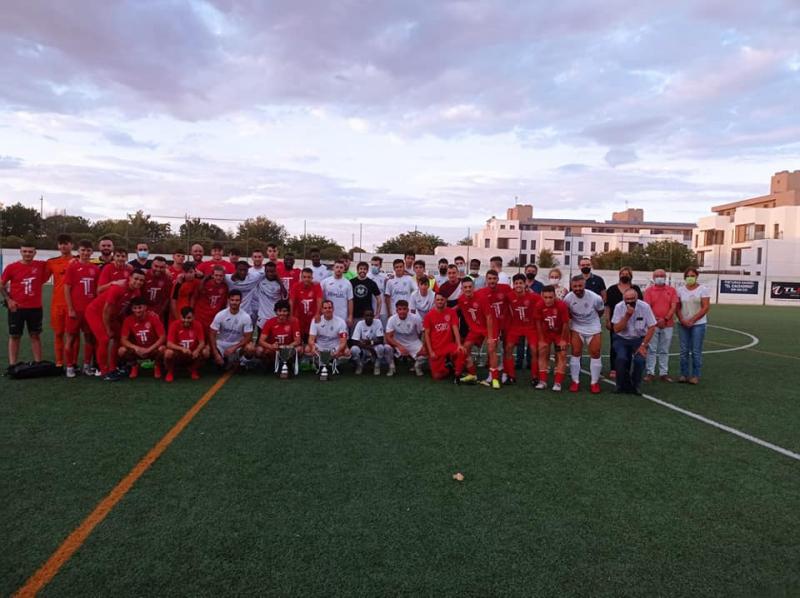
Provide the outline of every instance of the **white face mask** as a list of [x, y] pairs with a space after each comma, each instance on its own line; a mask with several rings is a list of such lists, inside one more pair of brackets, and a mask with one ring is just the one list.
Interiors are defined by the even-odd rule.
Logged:
[[559, 284], [561, 279], [559, 278], [554, 277], [550, 277], [549, 280], [551, 284], [555, 285]]
[[372, 274], [377, 275], [380, 271], [380, 267], [373, 265], [372, 267], [371, 265], [371, 270]]
[[664, 277], [655, 277], [653, 280], [656, 286], [662, 286], [666, 284], [666, 278]]

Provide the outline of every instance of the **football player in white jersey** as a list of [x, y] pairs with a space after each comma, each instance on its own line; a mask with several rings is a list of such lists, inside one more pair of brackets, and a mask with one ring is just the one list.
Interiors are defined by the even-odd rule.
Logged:
[[570, 358], [570, 373], [572, 381], [569, 390], [576, 393], [579, 389], [579, 381], [581, 366], [581, 358], [584, 345], [587, 345], [590, 356], [590, 372], [591, 384], [590, 389], [593, 394], [601, 393], [599, 381], [602, 369], [601, 353], [602, 341], [602, 330], [601, 317], [605, 310], [605, 305], [601, 296], [585, 288], [585, 283], [583, 275], [576, 275], [571, 280], [571, 292], [566, 295], [564, 302], [568, 307], [570, 315], [570, 322], [572, 354]]
[[288, 289], [281, 278], [279, 278], [275, 262], [267, 261], [264, 265], [264, 270], [254, 290], [254, 306], [256, 310], [257, 318], [257, 325], [259, 332], [268, 321], [277, 315], [275, 311], [275, 304], [279, 301], [284, 300], [288, 298]]
[[386, 313], [390, 315], [395, 314], [395, 307], [398, 301], [402, 300], [408, 303], [413, 292], [418, 288], [414, 277], [405, 273], [405, 263], [399, 259], [395, 259], [393, 263], [394, 277], [388, 280], [385, 289], [385, 297], [387, 309]]
[[305, 354], [314, 358], [319, 363], [320, 352], [325, 351], [331, 354], [333, 371], [337, 373], [336, 362], [338, 358], [350, 357], [351, 353], [346, 344], [349, 336], [347, 325], [343, 319], [335, 315], [333, 302], [329, 300], [322, 300], [322, 315], [318, 321], [312, 321], [310, 326], [308, 343], [305, 349]]
[[374, 375], [379, 376], [381, 372], [381, 364], [386, 355], [392, 349], [384, 344], [384, 331], [383, 326], [379, 319], [375, 319], [374, 312], [370, 309], [366, 309], [363, 313], [363, 319], [357, 322], [351, 337], [352, 344], [351, 351], [356, 366], [355, 374], [359, 375], [363, 372], [363, 368], [366, 363], [372, 362]]
[[400, 299], [395, 306], [396, 312], [388, 319], [385, 336], [386, 343], [394, 350], [388, 354], [389, 370], [386, 376], [394, 376], [396, 372], [395, 361], [393, 357], [411, 359], [414, 363], [413, 369], [417, 376], [423, 376], [422, 364], [424, 360], [424, 350], [421, 338], [423, 331], [423, 323], [421, 318], [416, 314], [409, 313], [408, 301]]
[[345, 264], [342, 260], [338, 260], [334, 263], [333, 272], [333, 276], [324, 279], [321, 284], [324, 299], [332, 301], [335, 315], [345, 321], [348, 327], [352, 326], [353, 322], [353, 287], [350, 281], [344, 278]]
[[312, 264], [310, 267], [313, 273], [313, 282], [320, 283], [326, 278], [330, 276], [331, 274], [330, 270], [325, 265], [321, 263], [321, 251], [317, 248], [312, 248], [309, 252], [309, 257]]

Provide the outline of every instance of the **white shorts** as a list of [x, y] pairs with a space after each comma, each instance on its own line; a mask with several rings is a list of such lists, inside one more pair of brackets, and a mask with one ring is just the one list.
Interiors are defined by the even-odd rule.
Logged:
[[[403, 347], [408, 353], [411, 357], [416, 358], [423, 348], [422, 341], [417, 344], [409, 345], [403, 345]], [[396, 357], [400, 357], [399, 350], [395, 349], [394, 353]]]
[[[234, 346], [239, 343], [230, 343], [222, 342], [218, 340], [216, 344], [218, 350], [220, 354], [224, 356], [224, 352], [230, 347]], [[241, 349], [237, 349], [235, 353], [227, 359], [238, 359], [241, 355]]]
[[577, 333], [580, 337], [584, 346], [588, 346], [593, 338], [601, 334], [601, 332], [591, 333], [585, 333], [578, 331], [572, 331]]

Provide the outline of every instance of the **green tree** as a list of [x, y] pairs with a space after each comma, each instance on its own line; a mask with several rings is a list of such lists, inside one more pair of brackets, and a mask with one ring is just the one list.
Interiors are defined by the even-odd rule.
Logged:
[[391, 238], [386, 241], [377, 248], [377, 253], [403, 253], [408, 250], [412, 250], [419, 254], [425, 254], [430, 255], [434, 254], [436, 247], [446, 244], [439, 236], [418, 231], [410, 231]]
[[23, 237], [32, 234], [38, 234], [41, 230], [42, 219], [38, 210], [26, 207], [20, 203], [16, 203], [0, 210], [0, 223], [2, 223], [2, 237], [14, 236]]
[[681, 272], [691, 266], [696, 266], [697, 262], [697, 257], [694, 251], [682, 242], [669, 240], [652, 242], [645, 246], [642, 250], [647, 259], [646, 264], [646, 270], [651, 271], [657, 268], [663, 268], [668, 271], [673, 272]]
[[462, 246], [471, 246], [473, 245], [473, 241], [471, 237], [467, 236], [457, 241], [457, 245]]
[[560, 264], [550, 249], [545, 248], [539, 251], [538, 260], [538, 266], [541, 268], [552, 268], [556, 267]]
[[628, 265], [627, 261], [628, 255], [620, 250], [618, 248], [610, 251], [594, 255], [592, 258], [592, 264], [595, 269], [604, 270], [617, 270], [624, 265]]
[[315, 247], [319, 249], [323, 260], [330, 260], [337, 259], [346, 250], [334, 240], [320, 235], [308, 234], [290, 237], [285, 244], [285, 251], [294, 253], [297, 259], [308, 259], [308, 252]]
[[285, 227], [263, 216], [247, 219], [238, 226], [236, 237], [238, 241], [252, 242], [273, 243], [280, 247], [285, 245], [289, 236]]
[[57, 236], [61, 234], [71, 234], [75, 243], [83, 237], [91, 236], [91, 223], [85, 218], [77, 216], [71, 216], [59, 214], [55, 214], [45, 218], [43, 222], [43, 229], [48, 246], [55, 247]]
[[198, 218], [192, 218], [185, 221], [179, 228], [179, 234], [186, 244], [199, 243], [207, 243], [215, 241], [227, 241], [228, 237], [227, 233], [217, 225], [203, 221]]

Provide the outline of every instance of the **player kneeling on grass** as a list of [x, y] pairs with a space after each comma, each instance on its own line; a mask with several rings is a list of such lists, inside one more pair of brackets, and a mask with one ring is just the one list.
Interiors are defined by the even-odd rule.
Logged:
[[216, 314], [209, 328], [209, 341], [214, 361], [218, 366], [237, 371], [242, 357], [252, 357], [256, 351], [252, 341], [253, 325], [251, 316], [240, 309], [242, 296], [241, 291], [234, 289], [229, 292], [227, 308], [222, 310]]
[[458, 383], [462, 374], [466, 358], [466, 351], [461, 342], [459, 328], [459, 321], [457, 313], [453, 308], [448, 308], [446, 298], [442, 295], [437, 293], [434, 302], [434, 307], [425, 317], [423, 323], [425, 343], [432, 377], [436, 380], [444, 379], [454, 374], [454, 382]]
[[129, 379], [138, 378], [140, 361], [147, 360], [154, 361], [154, 378], [161, 379], [161, 363], [165, 349], [166, 335], [161, 318], [155, 312], [148, 310], [147, 301], [144, 297], [140, 296], [131, 300], [131, 314], [126, 317], [122, 326], [118, 356], [123, 363], [127, 362], [130, 367]]
[[286, 300], [279, 300], [274, 305], [275, 317], [269, 319], [263, 326], [256, 351], [256, 356], [269, 364], [274, 364], [274, 371], [280, 374], [280, 378], [287, 378], [291, 375], [297, 375], [299, 366], [297, 356], [297, 348], [301, 346], [301, 331], [298, 319], [290, 316], [290, 303]]
[[363, 310], [363, 319], [357, 322], [351, 337], [352, 344], [351, 349], [352, 357], [356, 364], [356, 375], [362, 374], [364, 365], [373, 362], [373, 373], [377, 376], [381, 374], [381, 364], [385, 357], [392, 349], [384, 344], [384, 331], [381, 321], [376, 319], [372, 309]]
[[564, 302], [556, 299], [556, 288], [550, 284], [542, 288], [541, 295], [544, 304], [541, 310], [541, 333], [539, 337], [539, 381], [535, 388], [540, 389], [547, 389], [547, 384], [550, 355], [551, 346], [555, 354], [555, 369], [553, 391], [560, 392], [565, 373], [567, 349], [570, 343], [569, 310]]
[[600, 393], [600, 386], [599, 381], [602, 369], [601, 353], [602, 341], [602, 331], [601, 316], [605, 310], [605, 304], [601, 296], [585, 288], [585, 281], [582, 275], [577, 275], [571, 279], [571, 292], [563, 299], [570, 312], [570, 319], [572, 355], [570, 359], [570, 372], [572, 380], [569, 390], [577, 393], [580, 387], [579, 381], [581, 366], [581, 358], [584, 345], [588, 346], [590, 357], [590, 376], [591, 382], [590, 391], [594, 394]]
[[210, 357], [210, 350], [205, 341], [206, 333], [203, 326], [196, 318], [192, 307], [186, 306], [181, 309], [181, 319], [171, 322], [169, 328], [167, 336], [167, 343], [164, 357], [167, 373], [165, 378], [166, 382], [174, 382], [174, 368], [176, 364], [188, 365], [192, 380], [200, 379], [199, 368]]
[[425, 351], [420, 337], [423, 331], [423, 321], [417, 314], [410, 313], [408, 301], [402, 299], [395, 302], [395, 312], [387, 321], [385, 340], [392, 350], [386, 357], [389, 364], [389, 370], [386, 376], [394, 376], [396, 372], [395, 358], [413, 361], [413, 370], [417, 376], [423, 376], [422, 364], [425, 358]]
[[630, 287], [624, 292], [623, 301], [616, 305], [612, 317], [612, 323], [615, 334], [614, 345], [616, 356], [615, 368], [617, 373], [616, 380], [616, 393], [641, 394], [639, 389], [646, 364], [647, 353], [649, 343], [656, 330], [657, 321], [650, 306], [638, 298], [637, 291]]
[[321, 380], [327, 380], [330, 374], [338, 374], [338, 358], [349, 357], [351, 353], [347, 346], [348, 332], [347, 325], [343, 319], [334, 315], [333, 301], [324, 300], [321, 307], [322, 315], [319, 322], [313, 320], [310, 326], [308, 344], [305, 349], [305, 354], [313, 358], [317, 364], [318, 374]]

